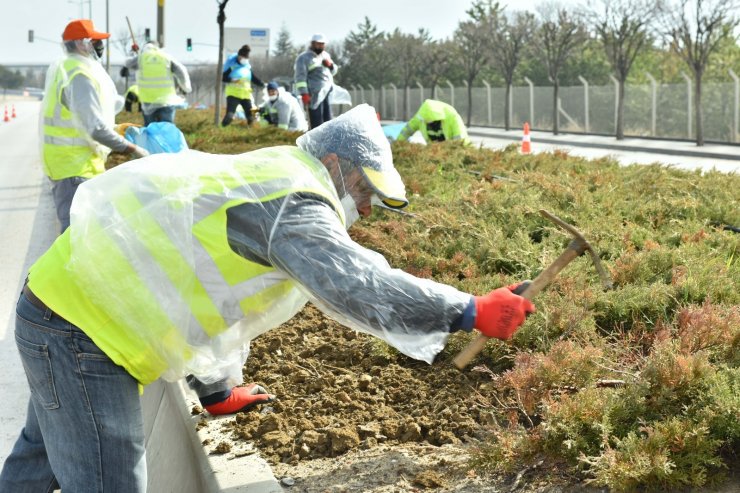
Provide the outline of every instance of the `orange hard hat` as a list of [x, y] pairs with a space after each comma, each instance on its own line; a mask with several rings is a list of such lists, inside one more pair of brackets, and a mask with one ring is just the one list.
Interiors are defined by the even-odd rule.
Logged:
[[88, 38], [94, 40], [100, 40], [110, 38], [110, 33], [100, 32], [96, 31], [91, 20], [87, 19], [78, 19], [70, 22], [66, 27], [63, 33], [63, 41], [70, 41]]

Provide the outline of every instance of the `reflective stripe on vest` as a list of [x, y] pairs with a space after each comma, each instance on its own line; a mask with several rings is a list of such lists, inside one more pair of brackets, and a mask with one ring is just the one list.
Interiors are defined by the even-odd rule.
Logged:
[[97, 81], [82, 61], [69, 56], [58, 68], [54, 79], [44, 100], [43, 117], [43, 160], [45, 174], [55, 180], [78, 176], [89, 178], [104, 171], [104, 157], [97, 152], [97, 146], [79, 125], [78, 121], [70, 110], [62, 104], [62, 92], [78, 76], [84, 76], [91, 80], [99, 97], [103, 98]]
[[170, 61], [166, 56], [157, 50], [150, 49], [139, 57], [139, 70], [137, 76], [137, 84], [139, 87], [139, 98], [142, 103], [166, 104], [173, 98], [177, 97]]

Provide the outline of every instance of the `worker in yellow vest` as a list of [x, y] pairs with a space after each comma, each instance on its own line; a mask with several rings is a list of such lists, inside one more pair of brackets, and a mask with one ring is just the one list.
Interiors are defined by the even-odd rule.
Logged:
[[445, 141], [462, 141], [466, 146], [470, 144], [466, 127], [460, 115], [451, 105], [437, 100], [428, 99], [423, 102], [419, 109], [402, 130], [397, 139], [399, 141], [404, 141], [411, 137], [416, 131], [420, 131], [427, 143]]
[[96, 31], [91, 20], [82, 19], [69, 22], [62, 35], [66, 57], [50, 65], [47, 73], [45, 91], [42, 106], [41, 132], [43, 137], [41, 153], [44, 171], [51, 181], [53, 197], [62, 232], [68, 228], [72, 199], [79, 185], [86, 180], [103, 172], [106, 159], [111, 151], [132, 154], [138, 157], [149, 155], [147, 151], [127, 141], [114, 131], [115, 116], [124, 105], [110, 77], [100, 63], [104, 48], [103, 40], [108, 38], [111, 34]]
[[71, 226], [31, 268], [17, 307], [15, 337], [32, 392], [26, 425], [0, 473], [0, 491], [49, 491], [50, 485], [71, 491], [145, 491], [144, 427], [138, 388], [160, 377], [172, 381], [192, 373], [203, 385], [222, 386], [205, 408], [216, 413], [235, 412], [275, 398], [256, 384], [241, 387], [242, 367], [249, 341], [292, 318], [309, 300], [332, 318], [348, 326], [379, 337], [411, 357], [431, 363], [453, 331], [477, 329], [488, 336], [509, 339], [535, 307], [508, 288], [499, 288], [484, 296], [472, 296], [454, 288], [391, 268], [382, 256], [355, 243], [345, 230], [361, 216], [368, 216], [375, 201], [400, 209], [408, 204], [403, 183], [393, 164], [390, 146], [370, 105], [361, 105], [298, 138], [297, 145], [266, 148], [239, 155], [212, 155], [194, 151], [152, 156], [107, 172], [78, 191]]
[[[184, 98], [178, 94], [178, 90], [185, 94], [191, 93], [192, 89], [189, 74], [186, 67], [160, 48], [156, 41], [148, 41], [137, 55], [130, 58], [126, 61], [126, 67], [137, 72], [137, 82], [139, 94], [145, 125], [154, 122], [167, 122], [174, 123], [177, 106], [182, 106], [185, 102]], [[133, 52], [139, 52], [138, 45], [132, 46]]]
[[225, 92], [227, 104], [226, 108], [226, 112], [222, 121], [222, 126], [228, 126], [232, 121], [239, 106], [241, 106], [244, 112], [249, 125], [253, 124], [254, 118], [252, 111], [252, 85], [259, 87], [264, 87], [264, 83], [253, 72], [249, 59], [250, 49], [249, 45], [243, 45], [236, 54], [229, 56], [224, 64], [222, 79], [225, 84]]

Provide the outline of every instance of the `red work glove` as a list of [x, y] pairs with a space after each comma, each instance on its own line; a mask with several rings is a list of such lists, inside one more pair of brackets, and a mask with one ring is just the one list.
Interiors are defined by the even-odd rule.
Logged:
[[475, 296], [476, 316], [474, 327], [486, 336], [505, 340], [509, 339], [524, 322], [527, 315], [535, 311], [535, 307], [532, 302], [512, 292], [518, 285], [495, 289], [486, 296]]
[[139, 50], [139, 48], [138, 44], [134, 43], [133, 42], [131, 49], [131, 51], [136, 52], [140, 51]]
[[303, 104], [306, 105], [310, 104], [311, 98], [310, 94], [306, 93], [304, 94], [302, 94], [301, 97]]
[[253, 383], [243, 387], [234, 387], [229, 397], [223, 401], [203, 407], [212, 415], [222, 415], [235, 413], [245, 411], [256, 405], [271, 402], [275, 399], [274, 395], [270, 394], [262, 387]]
[[333, 64], [331, 60], [329, 59], [323, 59], [322, 64], [323, 66], [329, 68], [330, 70], [333, 66]]

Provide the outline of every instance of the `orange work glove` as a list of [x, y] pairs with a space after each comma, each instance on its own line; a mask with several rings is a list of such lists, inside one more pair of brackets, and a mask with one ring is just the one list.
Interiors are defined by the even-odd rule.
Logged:
[[301, 97], [303, 104], [306, 105], [310, 104], [311, 98], [310, 94], [306, 93], [304, 94], [302, 94]]
[[253, 383], [243, 387], [236, 387], [232, 388], [230, 395], [223, 401], [204, 406], [207, 411], [212, 415], [219, 415], [232, 414], [245, 411], [259, 404], [267, 403], [271, 402], [275, 399], [275, 395], [270, 394], [262, 387]]
[[531, 301], [513, 293], [511, 288], [515, 288], [519, 285], [495, 289], [486, 296], [475, 296], [476, 314], [474, 327], [486, 336], [504, 340], [510, 339], [516, 331], [524, 322], [527, 315], [535, 311], [535, 306]]
[[333, 66], [333, 62], [329, 59], [323, 59], [322, 64], [323, 66], [329, 68], [330, 70]]

